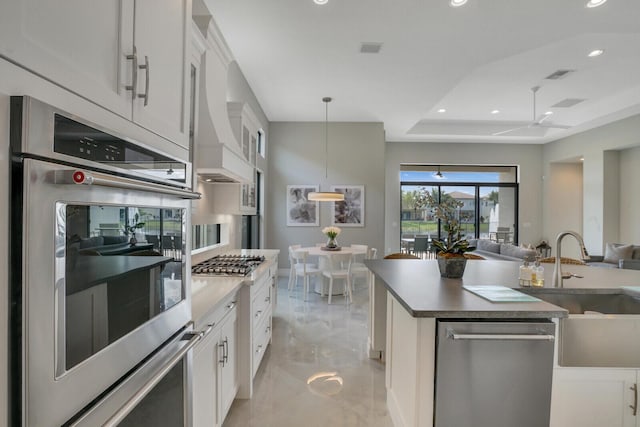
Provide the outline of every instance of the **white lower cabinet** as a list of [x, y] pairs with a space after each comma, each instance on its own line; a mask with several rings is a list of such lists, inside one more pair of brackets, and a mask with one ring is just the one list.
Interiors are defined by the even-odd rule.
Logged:
[[551, 413], [551, 427], [640, 427], [640, 414], [637, 413], [638, 406], [637, 386], [640, 381], [640, 370], [635, 369], [605, 368], [555, 368], [554, 373]]
[[237, 361], [237, 315], [235, 297], [203, 321], [199, 329], [213, 328], [196, 348], [194, 352], [193, 363], [193, 427], [204, 427], [221, 426], [237, 393], [238, 388]]

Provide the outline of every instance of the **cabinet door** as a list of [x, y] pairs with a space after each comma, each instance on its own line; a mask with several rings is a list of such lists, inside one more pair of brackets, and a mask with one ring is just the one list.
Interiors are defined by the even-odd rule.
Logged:
[[221, 408], [219, 424], [221, 425], [237, 393], [237, 365], [236, 361], [237, 345], [237, 318], [235, 307], [226, 317], [221, 327], [220, 334], [220, 344], [219, 348], [223, 351], [222, 363], [219, 364], [220, 368], [220, 408]]
[[131, 63], [124, 58], [131, 53], [133, 45], [133, 27], [123, 24], [133, 16], [133, 2], [121, 0], [88, 1], [82, 0], [8, 0], [0, 2], [0, 55], [41, 76], [127, 118], [131, 118], [131, 94], [124, 87], [131, 84]]
[[203, 341], [195, 348], [193, 359], [193, 423], [194, 427], [210, 427], [215, 426], [218, 418], [218, 396], [217, 392], [218, 372], [218, 352], [219, 332], [215, 330], [205, 337]]
[[188, 119], [185, 94], [187, 86], [190, 40], [190, 28], [191, 4], [190, 0], [135, 0], [134, 43], [137, 49], [138, 65], [145, 68], [138, 69], [137, 99], [133, 102], [133, 120], [142, 126], [180, 145], [188, 148]]
[[635, 427], [636, 419], [629, 405], [633, 404], [633, 394], [632, 387], [636, 380], [636, 371], [624, 369], [570, 368], [560, 368], [554, 370], [554, 379], [551, 410], [551, 427]]

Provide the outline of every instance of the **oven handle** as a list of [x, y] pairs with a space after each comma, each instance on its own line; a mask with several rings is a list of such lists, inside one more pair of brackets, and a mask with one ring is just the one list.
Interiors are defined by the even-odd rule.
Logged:
[[95, 185], [118, 188], [138, 190], [147, 192], [151, 191], [180, 197], [186, 199], [200, 199], [202, 194], [187, 190], [168, 188], [168, 187], [150, 182], [141, 182], [133, 179], [121, 177], [115, 177], [108, 175], [95, 172], [89, 172], [77, 169], [75, 170], [62, 170], [56, 171], [55, 178], [55, 184], [62, 184], [89, 185]]
[[188, 339], [188, 343], [177, 353], [150, 379], [111, 417], [109, 418], [103, 426], [109, 427], [118, 425], [137, 405], [163, 378], [169, 372], [205, 335], [207, 331], [201, 331], [197, 332], [189, 332], [184, 335], [182, 339]]

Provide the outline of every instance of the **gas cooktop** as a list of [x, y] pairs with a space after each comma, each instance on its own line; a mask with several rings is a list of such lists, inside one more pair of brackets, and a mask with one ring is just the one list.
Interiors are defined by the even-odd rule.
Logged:
[[192, 274], [199, 275], [241, 276], [248, 275], [261, 263], [265, 260], [265, 256], [233, 255], [218, 255], [192, 266]]

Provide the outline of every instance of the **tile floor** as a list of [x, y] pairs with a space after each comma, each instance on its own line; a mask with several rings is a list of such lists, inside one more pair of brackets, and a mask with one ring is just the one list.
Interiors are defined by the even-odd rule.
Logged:
[[307, 427], [326, 426], [359, 426], [388, 427], [392, 426], [385, 402], [384, 366], [380, 361], [368, 359], [367, 342], [368, 291], [361, 278], [357, 283], [353, 303], [348, 307], [343, 296], [334, 296], [331, 306], [327, 305], [327, 298], [310, 292], [307, 303], [302, 301], [301, 283], [289, 296], [287, 289], [287, 276], [279, 279], [277, 306], [273, 314], [273, 338], [254, 381], [254, 397], [249, 400], [235, 400], [223, 427], [245, 427], [249, 426], [276, 427], [303, 426]]

